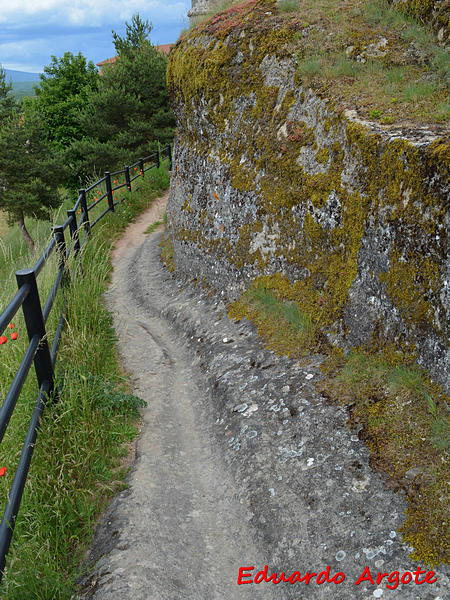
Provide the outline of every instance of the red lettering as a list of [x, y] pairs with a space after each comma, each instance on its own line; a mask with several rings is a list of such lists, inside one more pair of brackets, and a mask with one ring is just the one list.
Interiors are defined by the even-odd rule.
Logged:
[[[425, 577], [425, 582], [431, 584], [436, 582], [437, 581], [437, 577], [435, 576], [434, 571], [428, 571]], [[434, 576], [434, 579], [432, 580], [429, 579], [429, 576], [432, 577]]]
[[268, 565], [265, 565], [264, 570], [258, 572], [254, 579], [254, 583], [257, 584], [258, 584], [264, 581], [266, 582], [268, 581], [267, 577], [267, 573]]
[[317, 575], [317, 573], [314, 573], [314, 572], [310, 574], [311, 573], [307, 572], [306, 573], [304, 577], [305, 578], [300, 579], [300, 583], [301, 581], [305, 581], [306, 585], [309, 585], [310, 581], [313, 577]]
[[364, 570], [360, 577], [358, 579], [354, 584], [356, 585], [360, 585], [363, 581], [370, 581], [372, 585], [374, 585], [374, 581], [371, 575], [369, 567], [367, 565]]
[[251, 571], [254, 569], [254, 565], [250, 567], [240, 567], [239, 569], [239, 573], [237, 581], [237, 585], [247, 584], [251, 584], [253, 582], [251, 581], [243, 581], [243, 577], [250, 578], [248, 577], [252, 578], [250, 574], [244, 573], [246, 571]]
[[377, 585], [379, 585], [383, 578], [389, 575], [387, 574], [389, 573], [382, 573], [378, 572], [377, 577]]
[[[390, 589], [395, 589], [398, 587], [399, 583], [399, 572], [397, 571], [393, 571], [388, 577], [388, 584], [386, 584], [386, 587]], [[389, 585], [392, 584], [394, 585]]]
[[276, 579], [277, 577], [277, 573], [275, 572], [273, 573], [272, 573], [270, 577], [266, 578], [266, 582], [270, 582], [271, 581], [275, 584], [277, 583]]
[[[339, 584], [343, 582], [345, 580], [345, 576], [344, 573], [340, 572], [336, 573], [332, 578], [332, 582], [333, 580], [335, 584]], [[337, 578], [340, 577], [340, 578], [338, 581]]]
[[293, 584], [294, 583], [297, 581], [301, 582], [302, 581], [300, 572], [296, 571], [292, 573], [288, 579], [289, 583]]
[[425, 574], [426, 572], [425, 570], [421, 570], [421, 569], [419, 566], [414, 572], [413, 570], [413, 574], [415, 577], [415, 583], [419, 585], [425, 583], [426, 581], [426, 577], [424, 580], [420, 581], [419, 582], [419, 577], [421, 574]]
[[263, 570], [258, 572], [254, 579], [254, 583], [257, 584], [262, 583], [263, 581], [268, 583], [271, 582], [275, 585], [281, 582], [286, 582], [290, 580], [285, 579], [284, 570], [281, 574], [278, 580], [276, 571], [269, 576], [268, 573], [268, 565], [265, 565]]
[[[412, 579], [412, 574], [408, 571], [404, 573], [401, 578], [401, 582], [402, 584], [406, 584], [410, 583]], [[408, 579], [406, 582], [405, 577], [408, 577]]]
[[330, 570], [330, 566], [327, 566], [327, 567], [326, 571], [324, 571], [320, 572], [317, 578], [317, 584], [320, 585], [326, 582], [330, 583], [334, 580], [330, 579], [329, 580]]
[[[284, 571], [283, 571], [280, 576], [278, 580], [273, 579], [275, 580], [272, 582], [275, 584], [277, 584], [281, 582], [288, 582], [289, 580], [290, 579], [285, 579], [285, 575]], [[276, 573], [275, 574], [276, 576]]]

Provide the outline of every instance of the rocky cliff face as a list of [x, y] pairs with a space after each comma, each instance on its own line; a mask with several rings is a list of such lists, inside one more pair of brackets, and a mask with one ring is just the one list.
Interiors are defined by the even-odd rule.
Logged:
[[358, 118], [358, 113], [307, 87], [299, 77], [290, 46], [293, 36], [305, 34], [297, 22], [278, 21], [275, 1], [252, 0], [220, 14], [179, 41], [169, 60], [168, 80], [178, 127], [175, 149], [175, 166], [168, 209], [168, 217], [176, 267], [215, 286], [232, 301], [256, 278], [260, 278], [283, 298], [295, 302], [314, 319], [330, 342], [347, 350], [353, 346], [365, 346], [391, 352], [413, 353], [437, 381], [449, 386], [448, 328], [450, 299], [448, 249], [449, 147], [442, 130], [404, 123], [384, 126]]

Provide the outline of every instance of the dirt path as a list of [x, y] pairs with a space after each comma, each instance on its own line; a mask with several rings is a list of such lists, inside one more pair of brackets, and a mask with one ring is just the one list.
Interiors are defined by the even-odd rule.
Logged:
[[125, 368], [132, 376], [135, 383], [134, 392], [148, 403], [143, 415], [142, 431], [136, 446], [136, 458], [128, 480], [129, 488], [115, 499], [96, 534], [91, 560], [99, 562], [85, 583], [82, 598], [118, 600], [200, 599], [271, 598], [268, 592], [244, 593], [236, 585], [237, 572], [243, 556], [254, 564], [263, 564], [264, 558], [253, 545], [248, 530], [246, 511], [237, 498], [236, 490], [220, 456], [214, 451], [205, 435], [208, 425], [196, 409], [202, 390], [198, 388], [192, 374], [191, 357], [173, 336], [159, 314], [164, 304], [163, 299], [150, 298], [150, 292], [142, 292], [138, 278], [145, 276], [148, 289], [152, 289], [151, 281], [162, 266], [152, 263], [141, 250], [151, 242], [157, 250], [157, 244], [143, 233], [149, 224], [162, 219], [168, 194], [154, 202], [150, 209], [128, 228], [117, 244], [113, 256], [114, 270], [107, 300], [120, 341], [119, 348]]
[[[434, 584], [395, 583], [395, 573], [413, 572], [419, 566], [410, 559], [411, 548], [402, 541], [399, 531], [404, 520], [405, 502], [401, 494], [394, 494], [370, 467], [368, 450], [356, 431], [347, 429], [347, 409], [327, 403], [313, 383], [321, 377], [319, 356], [300, 363], [278, 356], [264, 347], [250, 323], [230, 321], [220, 296], [178, 277], [172, 279], [159, 261], [158, 232], [146, 236], [143, 232], [153, 221], [162, 220], [167, 194], [126, 231], [114, 250], [112, 283], [106, 297], [119, 339], [119, 349], [125, 369], [132, 375], [135, 393], [148, 402], [128, 483], [130, 488], [116, 496], [97, 530], [90, 558], [92, 570], [83, 583], [80, 600], [372, 600], [376, 598], [399, 600], [443, 600], [450, 588], [448, 569], [439, 570]], [[267, 564], [270, 572], [313, 573], [311, 583], [236, 585], [239, 567], [255, 566], [254, 575]], [[314, 577], [328, 569], [329, 578], [340, 572], [345, 580], [320, 582]], [[355, 585], [369, 567], [370, 576]], [[377, 582], [377, 573], [387, 574]]]

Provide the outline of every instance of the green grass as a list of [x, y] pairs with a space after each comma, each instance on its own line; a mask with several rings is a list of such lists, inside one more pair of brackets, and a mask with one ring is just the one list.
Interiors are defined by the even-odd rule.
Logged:
[[[126, 443], [134, 439], [141, 400], [130, 393], [128, 380], [123, 374], [114, 345], [120, 343], [121, 331], [114, 331], [111, 316], [106, 310], [102, 296], [110, 277], [110, 251], [115, 240], [133, 217], [141, 212], [168, 184], [167, 166], [141, 179], [139, 192], [124, 192], [118, 197], [124, 201], [95, 227], [83, 253], [82, 261], [84, 277], [79, 270], [77, 283], [68, 290], [67, 324], [65, 328], [56, 366], [56, 374], [60, 397], [58, 403], [47, 405], [41, 426], [7, 563], [7, 573], [0, 589], [0, 598], [10, 600], [69, 600], [74, 592], [74, 581], [79, 574], [80, 562], [98, 516], [109, 498], [123, 487], [126, 468], [121, 466], [127, 453]], [[0, 479], [1, 503], [5, 504], [36, 395], [35, 375], [31, 371], [2, 445], [1, 466], [7, 466], [7, 475]], [[13, 323], [20, 337], [0, 346], [0, 391], [3, 398], [13, 377], [26, 344], [26, 334], [22, 316], [18, 314]], [[17, 240], [9, 245], [4, 244], [0, 253], [7, 257], [0, 268], [2, 283], [2, 309], [15, 292], [14, 269], [32, 265], [33, 261], [24, 248], [16, 231]], [[38, 279], [41, 298], [45, 297], [53, 281], [56, 265], [53, 256]], [[30, 223], [30, 228], [41, 249], [48, 238], [40, 229], [47, 224]], [[49, 339], [53, 336], [58, 311], [56, 306], [50, 317], [48, 327]], [[57, 302], [60, 307], [63, 299], [60, 294]], [[57, 221], [63, 221], [63, 213]]]
[[283, 13], [293, 12], [299, 9], [299, 4], [298, 0], [278, 0], [277, 5], [279, 11]]
[[163, 225], [163, 221], [156, 221], [156, 222], [152, 224], [146, 229], [144, 233], [147, 234], [149, 234], [156, 230], [160, 225]]
[[270, 347], [281, 353], [291, 356], [300, 356], [316, 346], [315, 336], [316, 332], [315, 326], [309, 315], [303, 312], [297, 304], [285, 301], [276, 296], [274, 292], [266, 287], [261, 283], [255, 282], [247, 290], [229, 309], [229, 316], [237, 320], [245, 317], [255, 323], [259, 334], [263, 337]]
[[[306, 30], [293, 35], [292, 52], [297, 58], [298, 73], [302, 82], [337, 102], [350, 108], [356, 105], [362, 116], [373, 118], [369, 113], [374, 110], [380, 111], [385, 118], [384, 124], [406, 119], [419, 123], [432, 122], [445, 123], [449, 120], [448, 101], [448, 89], [450, 82], [450, 61], [448, 51], [437, 44], [433, 32], [410, 17], [398, 11], [383, 0], [374, 0], [362, 2], [351, 1], [344, 3], [339, 0], [298, 0], [297, 16], [301, 25]], [[382, 38], [386, 39], [384, 55], [370, 57], [370, 44], [379, 44]], [[292, 21], [293, 15], [290, 11], [286, 18]], [[279, 7], [280, 17], [284, 12], [280, 3]]]
[[323, 58], [319, 55], [312, 55], [305, 58], [298, 59], [298, 71], [299, 75], [303, 77], [310, 78], [320, 73], [322, 69], [323, 65]]

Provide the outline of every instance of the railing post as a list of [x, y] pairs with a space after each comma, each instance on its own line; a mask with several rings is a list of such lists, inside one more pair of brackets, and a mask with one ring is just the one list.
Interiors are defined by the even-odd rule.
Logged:
[[167, 148], [168, 152], [169, 164], [169, 169], [171, 172], [173, 164], [172, 163], [172, 149], [171, 144], [168, 144]]
[[64, 234], [64, 230], [63, 226], [56, 226], [52, 228], [53, 233], [56, 243], [56, 248], [58, 253], [59, 261], [59, 269], [63, 269], [65, 267], [66, 253], [66, 247]]
[[114, 206], [112, 189], [111, 180], [111, 176], [109, 171], [108, 171], [106, 172], [105, 173], [105, 179], [107, 195], [108, 202], [109, 208], [113, 213], [114, 211]]
[[159, 147], [158, 150], [156, 152], [156, 167], [159, 168], [160, 168], [160, 156]]
[[83, 218], [82, 223], [84, 226], [85, 230], [87, 234], [90, 234], [90, 225], [89, 221], [87, 204], [86, 197], [86, 193], [85, 189], [81, 189], [79, 190], [79, 194], [81, 197], [81, 202], [80, 202], [83, 214]]
[[63, 271], [62, 282], [61, 280], [62, 285], [67, 285], [68, 282], [67, 277], [67, 273], [65, 269], [66, 263], [66, 246], [63, 226], [56, 226], [52, 228], [55, 240], [56, 240], [56, 247], [59, 259], [59, 269]]
[[145, 159], [141, 158], [139, 160], [140, 169], [140, 173], [143, 178], [144, 176], [144, 160]]
[[126, 166], [125, 169], [125, 175], [126, 183], [128, 191], [132, 192], [131, 191], [131, 182], [130, 175], [129, 166]]
[[24, 285], [28, 284], [30, 288], [30, 292], [24, 301], [22, 307], [29, 340], [31, 341], [34, 336], [39, 335], [40, 342], [34, 358], [34, 364], [39, 388], [46, 382], [48, 382], [50, 393], [54, 388], [54, 374], [45, 327], [37, 285], [35, 271], [31, 269], [16, 271], [16, 278], [19, 289]]
[[67, 212], [68, 217], [71, 217], [71, 220], [69, 224], [70, 234], [74, 244], [74, 251], [77, 255], [80, 249], [80, 244], [78, 232], [78, 228], [76, 216], [76, 213], [74, 209], [68, 209]]

